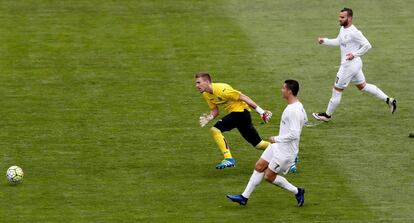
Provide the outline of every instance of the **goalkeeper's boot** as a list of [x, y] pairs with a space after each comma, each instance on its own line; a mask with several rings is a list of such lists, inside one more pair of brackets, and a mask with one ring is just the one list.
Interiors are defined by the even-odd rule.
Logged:
[[248, 198], [246, 198], [240, 194], [238, 195], [226, 195], [226, 197], [230, 199], [232, 201], [244, 206], [247, 204]]
[[235, 167], [236, 163], [235, 159], [231, 158], [226, 158], [222, 160], [221, 163], [220, 163], [216, 165], [216, 169], [221, 169]]
[[396, 111], [397, 107], [397, 101], [393, 98], [387, 98], [386, 102], [389, 107], [392, 114]]
[[328, 122], [331, 118], [332, 117], [324, 112], [320, 113], [312, 113], [313, 117], [318, 120], [326, 122]]
[[294, 162], [291, 166], [289, 170], [289, 173], [295, 173], [297, 170], [297, 164], [299, 160], [299, 156], [297, 156], [294, 161]]
[[298, 188], [298, 192], [295, 196], [295, 199], [296, 197], [298, 207], [299, 207], [303, 206], [305, 198], [304, 196], [305, 190], [304, 188]]

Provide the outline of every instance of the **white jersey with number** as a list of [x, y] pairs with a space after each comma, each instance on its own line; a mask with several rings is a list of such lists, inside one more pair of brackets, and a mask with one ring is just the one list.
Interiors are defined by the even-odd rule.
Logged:
[[305, 110], [301, 102], [298, 101], [288, 105], [283, 112], [280, 123], [279, 135], [275, 137], [276, 143], [272, 143], [262, 154], [261, 159], [263, 159], [269, 163], [268, 167], [275, 173], [286, 174], [292, 164], [297, 156], [299, 151], [299, 144], [301, 132], [303, 127], [308, 120]]

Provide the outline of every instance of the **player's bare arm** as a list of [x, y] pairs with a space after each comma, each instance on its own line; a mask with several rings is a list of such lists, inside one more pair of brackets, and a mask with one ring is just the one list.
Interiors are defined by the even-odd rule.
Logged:
[[266, 110], [264, 110], [253, 101], [252, 99], [245, 95], [241, 93], [239, 99], [239, 100], [243, 101], [249, 105], [251, 107], [256, 110], [256, 111], [261, 117], [264, 123], [267, 123], [270, 119], [272, 117], [272, 113], [270, 111]]
[[258, 106], [251, 98], [246, 95], [245, 95], [241, 93], [239, 99], [239, 100], [243, 101], [248, 104], [248, 105], [254, 109], [256, 109]]
[[219, 111], [218, 107], [216, 107], [210, 111], [210, 115], [214, 117], [213, 118], [217, 117], [219, 115]]

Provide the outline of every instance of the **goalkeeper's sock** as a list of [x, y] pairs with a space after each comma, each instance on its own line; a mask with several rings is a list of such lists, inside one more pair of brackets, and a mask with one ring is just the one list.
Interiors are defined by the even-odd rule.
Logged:
[[242, 194], [243, 197], [248, 198], [249, 198], [252, 192], [254, 191], [255, 187], [259, 185], [263, 178], [264, 174], [264, 172], [259, 172], [255, 170], [254, 170], [244, 191]]
[[228, 145], [223, 135], [220, 130], [215, 127], [212, 127], [210, 130], [213, 138], [216, 143], [218, 146], [224, 157], [225, 158], [232, 158], [232, 157], [229, 146]]
[[265, 150], [270, 144], [270, 142], [262, 140], [262, 141], [258, 143], [255, 147], [256, 149]]

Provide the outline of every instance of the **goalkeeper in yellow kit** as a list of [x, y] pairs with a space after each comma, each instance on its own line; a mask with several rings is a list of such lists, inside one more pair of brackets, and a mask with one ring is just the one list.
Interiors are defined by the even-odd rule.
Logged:
[[257, 149], [265, 150], [268, 146], [269, 142], [262, 140], [252, 123], [251, 117], [249, 111], [251, 106], [261, 117], [265, 124], [270, 120], [272, 113], [261, 108], [251, 99], [239, 91], [233, 89], [230, 85], [223, 83], [212, 83], [210, 75], [204, 72], [200, 72], [195, 75], [196, 88], [201, 92], [208, 105], [211, 110], [209, 114], [204, 114], [198, 119], [202, 128], [209, 122], [219, 115], [219, 106], [221, 106], [229, 113], [217, 122], [210, 130], [213, 137], [224, 157], [224, 158], [220, 163], [216, 165], [216, 169], [221, 169], [234, 167], [236, 163], [235, 159], [232, 157], [229, 146], [222, 133], [237, 128], [244, 138]]

